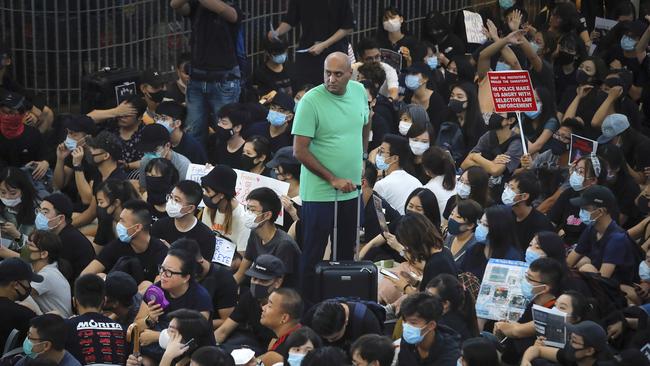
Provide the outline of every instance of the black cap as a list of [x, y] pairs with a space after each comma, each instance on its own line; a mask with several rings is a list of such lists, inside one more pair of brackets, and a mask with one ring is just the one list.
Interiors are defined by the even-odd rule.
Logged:
[[406, 73], [409, 74], [422, 74], [426, 76], [429, 75], [431, 69], [425, 63], [421, 62], [416, 62], [406, 69]]
[[162, 115], [170, 117], [175, 120], [179, 120], [183, 123], [187, 114], [185, 106], [173, 101], [162, 101], [157, 107], [155, 111], [157, 115]]
[[594, 185], [583, 191], [581, 195], [570, 200], [571, 204], [578, 207], [591, 206], [602, 207], [606, 208], [610, 213], [616, 204], [616, 198], [609, 188], [598, 185]]
[[607, 340], [608, 339], [607, 334], [603, 328], [599, 324], [592, 321], [587, 320], [576, 324], [566, 324], [567, 333], [575, 334], [581, 336], [584, 342], [584, 348], [593, 347], [596, 351], [598, 360], [611, 355]]
[[278, 91], [275, 95], [266, 105], [274, 105], [278, 106], [287, 111], [292, 112], [294, 111], [295, 103], [292, 97], [285, 93], [280, 91]]
[[141, 151], [146, 152], [150, 152], [154, 151], [157, 147], [161, 146], [170, 141], [170, 134], [166, 128], [160, 124], [154, 123], [155, 124], [146, 125], [142, 130], [141, 139], [138, 145]]
[[273, 169], [278, 167], [280, 165], [300, 165], [300, 162], [294, 157], [293, 152], [293, 146], [286, 146], [277, 150], [277, 151], [273, 156], [272, 160], [267, 163], [266, 167]]
[[66, 219], [71, 218], [73, 210], [73, 205], [69, 197], [62, 193], [53, 193], [42, 200], [51, 203], [56, 211], [64, 215]]
[[86, 115], [70, 115], [65, 118], [64, 123], [65, 128], [73, 132], [83, 132], [91, 135], [94, 134], [96, 130], [94, 120]]
[[110, 297], [117, 300], [128, 304], [138, 290], [137, 284], [133, 277], [125, 272], [119, 271], [112, 271], [106, 276], [105, 285], [106, 296]]
[[87, 146], [97, 149], [100, 149], [108, 152], [113, 160], [117, 161], [122, 159], [122, 141], [114, 134], [106, 130], [104, 130], [96, 136], [87, 140]]
[[218, 164], [208, 174], [201, 178], [201, 185], [209, 188], [217, 192], [225, 194], [228, 197], [235, 197], [236, 194], [235, 189], [237, 178], [236, 172], [230, 166]]
[[20, 258], [8, 258], [0, 261], [0, 282], [7, 282], [12, 281], [27, 280], [31, 282], [43, 282], [43, 277], [33, 272], [32, 267]]
[[155, 88], [160, 88], [164, 85], [165, 81], [163, 74], [155, 70], [150, 69], [142, 72], [140, 79], [141, 84], [147, 84]]
[[25, 97], [20, 94], [12, 92], [7, 90], [3, 90], [0, 94], [0, 105], [5, 106], [11, 109], [18, 110], [26, 106], [26, 101]]
[[278, 257], [268, 254], [264, 254], [257, 257], [257, 258], [253, 264], [245, 273], [248, 276], [256, 278], [263, 280], [269, 280], [281, 277], [285, 275], [286, 271], [284, 264]]

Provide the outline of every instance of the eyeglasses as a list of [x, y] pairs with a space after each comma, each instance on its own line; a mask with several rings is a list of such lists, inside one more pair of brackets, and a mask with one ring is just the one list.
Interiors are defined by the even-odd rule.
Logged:
[[165, 278], [170, 278], [174, 275], [185, 275], [185, 273], [183, 272], [179, 272], [170, 270], [165, 268], [161, 265], [158, 266], [159, 272], [159, 274]]

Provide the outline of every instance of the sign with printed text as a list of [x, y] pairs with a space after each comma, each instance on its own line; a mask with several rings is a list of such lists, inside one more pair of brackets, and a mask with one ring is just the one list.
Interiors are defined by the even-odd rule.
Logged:
[[490, 84], [492, 97], [496, 113], [521, 112], [533, 112], [537, 111], [537, 107], [531, 80], [528, 71], [517, 70], [511, 71], [488, 72], [488, 76]]
[[524, 312], [527, 305], [527, 301], [521, 290], [521, 281], [525, 281], [525, 274], [528, 267], [526, 262], [508, 260], [491, 258], [488, 262], [485, 272], [475, 304], [476, 315], [480, 318], [498, 321], [507, 321], [516, 322]]
[[466, 33], [467, 41], [468, 43], [481, 44], [485, 43], [487, 41], [487, 37], [483, 32], [483, 20], [480, 14], [471, 11], [463, 10], [464, 22]]
[[232, 262], [236, 249], [236, 245], [227, 239], [217, 235], [215, 241], [215, 249], [213, 257], [211, 262], [222, 264], [226, 266], [230, 266]]
[[[250, 172], [234, 169], [237, 175], [236, 185], [235, 189], [237, 201], [242, 205], [246, 205], [246, 198], [251, 191], [257, 188], [263, 187], [267, 187], [273, 190], [280, 197], [288, 194], [289, 187], [289, 183], [281, 181]], [[196, 164], [190, 164], [187, 170], [186, 179], [201, 183], [201, 178], [206, 175], [212, 170], [212, 166]], [[284, 222], [284, 211], [282, 208], [275, 223], [282, 226]], [[203, 201], [200, 205], [200, 207], [204, 207]]]

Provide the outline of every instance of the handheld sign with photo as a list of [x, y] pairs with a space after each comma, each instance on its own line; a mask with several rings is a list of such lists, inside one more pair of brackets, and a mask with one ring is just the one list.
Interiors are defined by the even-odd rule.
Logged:
[[527, 143], [523, 133], [523, 129], [520, 112], [534, 112], [538, 109], [530, 76], [528, 71], [524, 70], [514, 70], [510, 71], [488, 72], [488, 76], [495, 110], [496, 113], [505, 113], [516, 112], [522, 144], [523, 153], [527, 155]]
[[230, 266], [232, 262], [236, 249], [236, 245], [229, 240], [216, 234], [215, 243], [215, 250], [213, 255], [212, 262], [222, 264], [226, 266]]
[[597, 152], [598, 142], [578, 135], [572, 134], [571, 139], [569, 157], [569, 163], [571, 164], [578, 160], [585, 155], [589, 155], [593, 152]]
[[388, 49], [380, 48], [380, 53], [381, 61], [387, 64], [395, 69], [399, 73], [402, 69], [402, 55], [398, 52]]
[[128, 99], [131, 95], [135, 95], [137, 93], [136, 88], [136, 82], [126, 82], [119, 85], [114, 86], [116, 97], [116, 102], [118, 106], [124, 101]]
[[544, 343], [549, 346], [559, 348], [563, 348], [566, 343], [567, 338], [566, 325], [566, 313], [556, 309], [555, 308], [551, 309], [540, 306], [533, 303], [532, 311], [532, 315], [535, 329], [537, 336], [541, 336], [545, 337]]
[[380, 227], [382, 231], [382, 233], [386, 232], [390, 232], [385, 218], [384, 211], [382, 207], [382, 202], [381, 198], [375, 195], [373, 195], [373, 200], [375, 207], [375, 209]]
[[525, 262], [491, 258], [488, 262], [476, 301], [475, 306], [476, 314], [478, 318], [500, 321], [517, 321], [525, 311], [527, 305], [527, 301], [522, 292], [521, 287], [521, 281], [524, 280], [528, 264]]
[[480, 14], [465, 10], [463, 10], [465, 30], [466, 30], [467, 43], [482, 44], [487, 41], [487, 37], [483, 32], [483, 20]]

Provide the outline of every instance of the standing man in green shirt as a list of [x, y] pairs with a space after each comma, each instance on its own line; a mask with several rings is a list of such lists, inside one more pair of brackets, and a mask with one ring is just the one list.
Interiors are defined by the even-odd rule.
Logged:
[[301, 220], [303, 236], [299, 272], [301, 276], [301, 291], [308, 300], [318, 301], [313, 292], [315, 276], [315, 265], [323, 258], [328, 238], [333, 233], [334, 219], [334, 202], [337, 195], [339, 203], [338, 214], [338, 260], [352, 259], [356, 234], [357, 192], [355, 187], [360, 184], [364, 157], [366, 153], [370, 125], [368, 121], [369, 112], [367, 95], [363, 85], [355, 81], [351, 81], [352, 69], [347, 55], [336, 51], [327, 57], [324, 64], [324, 83], [312, 89], [302, 98], [295, 115], [292, 133], [294, 137], [294, 155], [302, 163], [300, 179], [300, 196], [303, 201]]

